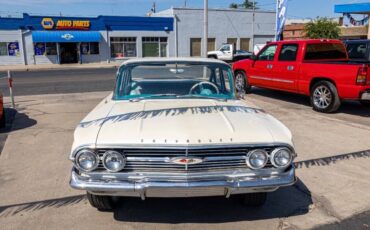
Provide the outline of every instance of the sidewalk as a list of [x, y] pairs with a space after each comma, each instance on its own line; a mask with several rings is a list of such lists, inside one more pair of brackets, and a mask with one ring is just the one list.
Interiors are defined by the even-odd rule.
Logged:
[[9, 70], [12, 71], [35, 71], [40, 70], [61, 69], [73, 69], [94, 68], [118, 68], [122, 62], [113, 62], [109, 63], [97, 63], [77, 64], [49, 64], [29, 65], [7, 65], [1, 66], [0, 64], [0, 72]]

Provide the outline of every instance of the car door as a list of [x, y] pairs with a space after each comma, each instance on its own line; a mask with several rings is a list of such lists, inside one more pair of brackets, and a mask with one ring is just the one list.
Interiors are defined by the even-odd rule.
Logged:
[[229, 45], [223, 45], [220, 49], [221, 53], [219, 59], [224, 60], [231, 60], [232, 58], [232, 53], [231, 46]]
[[251, 85], [265, 87], [270, 88], [274, 88], [274, 84], [272, 70], [273, 72], [274, 66], [274, 61], [277, 48], [277, 44], [272, 44], [264, 47], [258, 55], [256, 59], [252, 65], [251, 69], [248, 71], [247, 76], [249, 80]]
[[295, 92], [297, 91], [297, 81], [299, 77], [299, 65], [297, 61], [297, 56], [299, 48], [299, 43], [290, 43], [288, 44], [282, 44], [279, 50], [279, 54], [273, 70], [273, 77], [275, 84], [276, 88], [288, 91]]

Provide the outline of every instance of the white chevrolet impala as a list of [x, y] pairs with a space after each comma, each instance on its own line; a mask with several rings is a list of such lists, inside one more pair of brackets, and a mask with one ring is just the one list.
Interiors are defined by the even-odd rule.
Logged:
[[143, 199], [150, 197], [177, 197], [222, 196], [227, 198], [234, 195], [240, 196], [245, 204], [255, 206], [264, 204], [267, 192], [272, 192], [283, 186], [290, 186], [296, 181], [293, 161], [295, 154], [291, 132], [280, 122], [262, 110], [239, 99], [234, 90], [234, 81], [231, 67], [222, 61], [206, 59], [174, 58], [170, 59], [138, 59], [124, 62], [118, 70], [114, 92], [100, 102], [80, 123], [76, 129], [70, 159], [73, 163], [70, 185], [76, 189], [86, 190], [89, 203], [100, 210], [106, 210], [114, 207], [115, 201], [114, 197], [139, 197]]

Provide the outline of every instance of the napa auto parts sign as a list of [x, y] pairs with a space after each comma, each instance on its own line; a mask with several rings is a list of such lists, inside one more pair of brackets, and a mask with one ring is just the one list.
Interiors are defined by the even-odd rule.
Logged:
[[41, 22], [42, 27], [47, 30], [53, 30], [51, 29], [62, 30], [89, 30], [90, 28], [90, 21], [88, 20], [67, 20], [63, 19], [54, 21], [52, 18], [43, 18], [43, 19]]

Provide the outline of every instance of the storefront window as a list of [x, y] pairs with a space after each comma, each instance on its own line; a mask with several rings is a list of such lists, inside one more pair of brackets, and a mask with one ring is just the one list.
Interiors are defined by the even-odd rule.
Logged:
[[91, 42], [90, 45], [90, 54], [99, 54], [99, 43], [97, 42]]
[[5, 42], [0, 42], [0, 56], [7, 56], [8, 54], [7, 47], [7, 43]]
[[90, 55], [99, 54], [99, 43], [97, 42], [83, 42], [83, 44], [82, 42], [80, 46], [81, 48], [81, 54], [85, 55], [89, 55], [90, 53]]
[[110, 38], [111, 44], [111, 57], [114, 58], [132, 57], [136, 57], [136, 37], [112, 37]]
[[47, 55], [57, 55], [57, 43], [34, 43], [34, 51], [36, 56]]
[[143, 37], [142, 39], [143, 53], [143, 57], [166, 57], [167, 55], [167, 37]]
[[57, 48], [56, 43], [46, 43], [46, 55], [57, 55]]
[[17, 42], [0, 42], [0, 56], [20, 56], [19, 43]]

